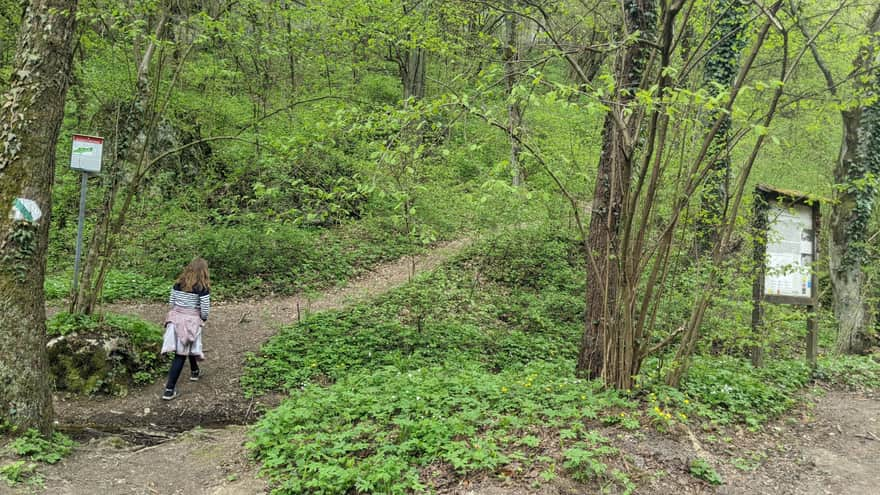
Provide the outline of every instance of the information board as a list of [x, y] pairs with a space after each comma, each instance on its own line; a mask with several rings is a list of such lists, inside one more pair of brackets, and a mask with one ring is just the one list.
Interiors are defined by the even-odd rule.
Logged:
[[767, 213], [769, 226], [766, 249], [767, 261], [764, 283], [764, 295], [803, 298], [813, 298], [811, 266], [813, 261], [814, 230], [812, 208], [804, 204], [783, 207], [771, 204]]

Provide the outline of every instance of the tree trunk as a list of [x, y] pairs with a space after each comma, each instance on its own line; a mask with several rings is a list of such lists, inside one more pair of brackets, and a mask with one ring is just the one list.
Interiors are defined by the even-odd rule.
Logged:
[[508, 135], [510, 143], [510, 163], [513, 187], [520, 187], [524, 181], [524, 176], [520, 163], [521, 147], [519, 139], [522, 117], [521, 101], [515, 96], [514, 91], [518, 78], [518, 63], [520, 58], [517, 45], [517, 36], [518, 16], [514, 14], [507, 14], [505, 23], [507, 39], [503, 50], [504, 54], [505, 78], [508, 102]]
[[[714, 137], [709, 152], [711, 167], [704, 186], [701, 201], [701, 212], [697, 219], [697, 256], [710, 251], [718, 241], [719, 226], [726, 215], [729, 201], [730, 161], [729, 153], [731, 118], [727, 114]], [[704, 79], [711, 95], [718, 96], [720, 86], [726, 88], [733, 84], [738, 71], [740, 54], [745, 45], [743, 32], [748, 6], [737, 0], [721, 0], [711, 5], [719, 17], [711, 39], [714, 47], [706, 59]], [[718, 110], [709, 113], [707, 120], [707, 132], [718, 118]]]
[[[865, 295], [863, 264], [866, 259], [866, 248], [868, 225], [873, 215], [877, 198], [877, 189], [873, 181], [880, 173], [880, 102], [875, 101], [868, 105], [842, 111], [843, 135], [840, 154], [834, 170], [835, 186], [831, 217], [830, 275], [833, 295], [833, 309], [838, 322], [838, 333], [835, 348], [836, 353], [861, 353], [865, 351], [870, 318]], [[856, 70], [867, 70], [867, 76], [857, 79], [856, 86], [866, 99], [877, 96], [876, 84], [880, 83], [880, 69], [873, 65], [880, 31], [880, 7], [877, 7], [870, 19], [867, 31], [875, 41], [861, 50], [854, 64]], [[813, 54], [833, 93], [830, 73], [813, 45]]]
[[[154, 140], [158, 121], [157, 108], [151, 102], [154, 96], [151, 81], [151, 65], [159, 43], [165, 33], [169, 17], [168, 12], [163, 9], [154, 29], [154, 35], [138, 62], [137, 77], [132, 101], [121, 111], [112, 140], [112, 154], [104, 171], [105, 183], [101, 215], [95, 227], [83, 265], [77, 293], [71, 295], [70, 311], [90, 315], [96, 308], [113, 255], [116, 240], [122, 231], [128, 209], [134, 196], [138, 193], [142, 177], [140, 170], [143, 164], [148, 161], [150, 149]], [[122, 193], [123, 205], [117, 210], [117, 201]], [[126, 184], [126, 177], [132, 175], [130, 182]], [[126, 166], [130, 167], [133, 171], [126, 170]]]
[[51, 190], [55, 169], [55, 153], [70, 73], [77, 0], [33, 0], [23, 14], [10, 88], [0, 108], [0, 201], [8, 209], [19, 198], [33, 200], [41, 211], [41, 216], [18, 213], [23, 220], [15, 220], [8, 210], [0, 211], [0, 384], [0, 422], [7, 421], [19, 429], [37, 428], [44, 433], [51, 432], [53, 415], [46, 349], [46, 315], [43, 289], [51, 205]]
[[[579, 375], [594, 378], [602, 375], [605, 356], [605, 346], [619, 316], [618, 286], [620, 277], [619, 252], [619, 228], [624, 206], [624, 199], [629, 188], [632, 174], [638, 115], [626, 115], [624, 108], [631, 103], [640, 84], [649, 51], [645, 43], [637, 41], [631, 43], [619, 54], [615, 68], [615, 78], [618, 91], [615, 101], [605, 120], [603, 134], [603, 146], [599, 161], [587, 244], [588, 270], [586, 298], [587, 311], [584, 331], [579, 354], [577, 369]], [[626, 0], [623, 4], [625, 15], [625, 34], [639, 32], [642, 39], [650, 37], [656, 29], [656, 10], [654, 0]]]
[[425, 70], [426, 56], [424, 52], [421, 48], [414, 48], [404, 51], [402, 63], [400, 67], [403, 86], [403, 91], [404, 101], [410, 98], [421, 99], [425, 97]]
[[833, 309], [838, 322], [838, 334], [835, 348], [837, 353], [860, 353], [865, 350], [869, 317], [864, 289], [865, 276], [863, 266], [868, 223], [872, 217], [877, 195], [876, 187], [870, 185], [870, 177], [880, 174], [880, 104], [874, 103], [870, 106], [842, 112], [843, 136], [840, 157], [834, 171], [836, 187], [831, 217], [830, 273], [833, 291]]

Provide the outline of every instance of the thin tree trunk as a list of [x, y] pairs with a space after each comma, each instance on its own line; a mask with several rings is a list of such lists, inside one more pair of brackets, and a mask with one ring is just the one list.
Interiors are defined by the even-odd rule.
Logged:
[[[46, 319], [43, 287], [51, 206], [51, 190], [55, 169], [55, 153], [70, 73], [77, 0], [35, 0], [24, 10], [10, 87], [0, 108], [0, 177], [0, 202], [4, 209], [0, 215], [0, 385], [0, 422], [8, 422], [20, 429], [37, 428], [46, 434], [52, 430], [53, 412], [46, 349]], [[17, 198], [31, 199], [39, 206], [42, 216], [31, 221], [14, 221], [8, 209]]]
[[[636, 115], [625, 116], [624, 108], [634, 99], [634, 94], [640, 83], [648, 55], [648, 49], [644, 43], [634, 41], [621, 52], [616, 63], [615, 76], [619, 90], [614, 104], [605, 119], [603, 134], [603, 148], [600, 156], [594, 192], [586, 256], [591, 258], [586, 295], [587, 313], [577, 366], [578, 375], [597, 378], [602, 375], [605, 355], [604, 347], [619, 315], [618, 292], [620, 269], [618, 254], [620, 222], [624, 207], [624, 198], [631, 181], [635, 135], [639, 120]], [[623, 4], [626, 34], [639, 32], [641, 38], [651, 37], [656, 29], [656, 8], [654, 0], [626, 0]]]
[[[144, 164], [153, 138], [157, 117], [151, 101], [153, 97], [150, 82], [151, 65], [156, 52], [158, 42], [162, 37], [169, 19], [168, 12], [163, 10], [155, 27], [154, 34], [138, 63], [135, 95], [122, 116], [122, 125], [117, 125], [113, 139], [114, 153], [104, 174], [109, 178], [104, 189], [101, 216], [94, 230], [80, 276], [77, 294], [72, 294], [70, 308], [72, 312], [91, 314], [96, 308], [112, 255], [114, 239], [121, 233], [122, 222], [112, 220], [118, 196], [124, 186], [125, 164]], [[139, 189], [139, 183], [127, 184], [126, 204], [117, 215], [123, 219], [132, 195]], [[140, 182], [140, 177], [136, 170], [133, 180]]]
[[517, 47], [517, 33], [518, 17], [514, 14], [507, 14], [505, 18], [505, 28], [507, 32], [507, 41], [504, 46], [504, 81], [507, 88], [507, 132], [510, 143], [510, 170], [512, 177], [511, 183], [515, 187], [521, 186], [523, 182], [523, 173], [520, 163], [520, 156], [522, 149], [519, 143], [520, 127], [522, 123], [522, 110], [519, 99], [513, 94], [518, 79], [517, 74], [519, 58], [519, 51]]
[[421, 48], [414, 48], [406, 51], [403, 56], [404, 59], [401, 68], [401, 74], [403, 86], [403, 91], [404, 101], [410, 98], [421, 99], [425, 97], [425, 68], [426, 56]]
[[520, 165], [521, 146], [518, 139], [522, 122], [522, 111], [519, 99], [515, 96], [514, 91], [518, 78], [518, 63], [520, 58], [517, 43], [518, 16], [514, 14], [505, 15], [506, 41], [504, 51], [505, 80], [508, 102], [508, 133], [510, 144], [510, 163], [513, 187], [520, 187], [524, 181], [524, 175]]

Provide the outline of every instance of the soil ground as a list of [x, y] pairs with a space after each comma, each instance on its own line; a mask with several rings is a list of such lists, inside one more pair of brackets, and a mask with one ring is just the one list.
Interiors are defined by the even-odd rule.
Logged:
[[[59, 427], [82, 441], [73, 454], [56, 465], [41, 467], [42, 487], [0, 485], [0, 494], [43, 493], [66, 495], [180, 494], [241, 495], [264, 493], [268, 489], [245, 454], [246, 427], [264, 408], [274, 406], [279, 398], [246, 399], [239, 385], [247, 352], [254, 352], [282, 325], [293, 323], [309, 312], [341, 308], [354, 301], [370, 298], [405, 282], [410, 275], [410, 258], [380, 266], [342, 288], [329, 290], [311, 301], [298, 297], [215, 303], [205, 333], [206, 360], [201, 381], [191, 383], [185, 370], [178, 387], [182, 396], [171, 402], [161, 401], [162, 381], [120, 397], [97, 399], [55, 397]], [[755, 433], [746, 431], [704, 432], [681, 429], [665, 434], [648, 431], [625, 433], [608, 429], [623, 454], [620, 458], [640, 488], [635, 493], [656, 494], [792, 495], [833, 494], [866, 495], [880, 493], [876, 478], [880, 470], [880, 398], [870, 393], [815, 388], [809, 401], [795, 413]], [[583, 486], [561, 477], [542, 483], [537, 472], [525, 472], [508, 479], [486, 476], [463, 480], [449, 476], [446, 485], [436, 487], [438, 492], [474, 495], [583, 493]], [[462, 247], [467, 241], [444, 243], [415, 262], [419, 271], [433, 269]], [[690, 476], [687, 466], [694, 457], [708, 459], [725, 481], [716, 487]], [[163, 319], [165, 304], [127, 304], [105, 308], [110, 311], [135, 314], [154, 322]]]

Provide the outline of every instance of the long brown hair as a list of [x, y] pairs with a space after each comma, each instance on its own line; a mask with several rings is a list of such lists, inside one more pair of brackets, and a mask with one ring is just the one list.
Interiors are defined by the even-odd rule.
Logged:
[[210, 290], [210, 280], [207, 261], [200, 257], [195, 257], [184, 269], [177, 279], [176, 283], [179, 284], [181, 290], [185, 292], [190, 292], [196, 289]]

